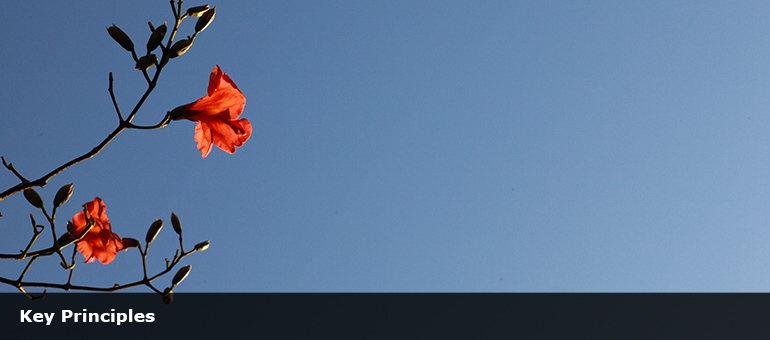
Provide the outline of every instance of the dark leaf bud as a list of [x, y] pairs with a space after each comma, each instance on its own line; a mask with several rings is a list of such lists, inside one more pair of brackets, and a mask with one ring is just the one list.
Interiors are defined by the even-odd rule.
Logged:
[[148, 232], [145, 239], [148, 245], [153, 242], [159, 233], [163, 225], [163, 220], [159, 219], [152, 223], [152, 224], [148, 231]]
[[123, 251], [125, 251], [130, 248], [137, 247], [140, 245], [138, 240], [137, 240], [133, 238], [124, 238], [122, 239]]
[[164, 21], [164, 24], [154, 30], [151, 36], [148, 41], [147, 45], [148, 51], [152, 51], [156, 49], [162, 42], [165, 36], [167, 30], [167, 26]]
[[107, 28], [108, 32], [113, 39], [117, 42], [125, 49], [130, 52], [133, 51], [134, 47], [133, 43], [129, 37], [123, 31], [113, 24], [113, 26]]
[[215, 16], [216, 8], [217, 7], [214, 7], [209, 10], [203, 13], [198, 20], [195, 28], [196, 32], [202, 32], [213, 20]]
[[61, 246], [67, 245], [73, 242], [75, 238], [76, 237], [68, 232], [66, 233], [64, 233], [57, 241], [58, 245]]
[[68, 201], [68, 200], [71, 196], [73, 192], [73, 183], [64, 186], [59, 189], [55, 196], [54, 201], [54, 206], [58, 208]]
[[192, 7], [188, 9], [186, 15], [190, 17], [199, 17], [210, 8], [208, 4], [200, 6]]
[[180, 269], [175, 275], [172, 280], [172, 285], [176, 286], [177, 285], [183, 281], [189, 273], [191, 269], [191, 265], [188, 265], [181, 268]]
[[176, 214], [172, 212], [171, 219], [171, 221], [173, 228], [177, 234], [181, 235], [182, 233], [181, 223], [180, 223], [179, 219]]
[[157, 56], [155, 54], [151, 54], [148, 58], [148, 56], [144, 56], [142, 57], [137, 61], [135, 69], [142, 70], [146, 70], [148, 69], [158, 62]]
[[172, 289], [170, 288], [166, 288], [163, 293], [163, 302], [168, 305], [169, 303], [170, 305], [173, 301], [173, 296], [174, 294]]
[[169, 52], [169, 58], [174, 58], [182, 55], [190, 48], [192, 44], [192, 40], [188, 38], [189, 39], [183, 39], [176, 42], [171, 48]]
[[204, 251], [209, 248], [210, 242], [208, 239], [207, 241], [205, 241], [195, 245], [194, 249], [197, 251]]
[[25, 197], [30, 204], [37, 208], [42, 208], [43, 206], [43, 202], [41, 198], [37, 192], [33, 189], [27, 189], [23, 191], [24, 198]]

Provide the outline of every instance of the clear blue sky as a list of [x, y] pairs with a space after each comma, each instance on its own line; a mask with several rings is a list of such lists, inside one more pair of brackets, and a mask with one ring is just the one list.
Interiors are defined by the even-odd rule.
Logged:
[[[248, 98], [243, 116], [255, 127], [251, 139], [232, 156], [216, 149], [203, 160], [193, 139], [195, 123], [181, 120], [159, 131], [126, 131], [97, 156], [54, 178], [40, 193], [48, 202], [62, 184], [76, 182], [72, 200], [60, 210], [60, 225], [96, 196], [103, 199], [116, 234], [142, 239], [151, 222], [160, 217], [168, 223], [151, 250], [149, 268], [161, 269], [177, 241], [168, 221], [172, 210], [181, 218], [188, 246], [211, 238], [211, 249], [188, 258], [194, 270], [177, 292], [524, 292], [769, 291], [770, 265], [770, 5], [760, 1], [719, 2], [375, 1], [214, 1], [216, 20], [199, 36], [190, 52], [166, 66], [158, 87], [134, 122], [155, 125], [168, 110], [204, 96], [210, 71], [218, 63]], [[95, 147], [118, 123], [107, 90], [108, 72], [114, 72], [116, 94], [123, 110], [130, 110], [145, 88], [128, 54], [108, 37], [105, 27], [116, 23], [141, 46], [148, 35], [147, 21], [159, 24], [172, 18], [167, 0], [138, 1], [42, 2], [11, 2], [0, 11], [0, 103], [0, 154], [32, 179]], [[106, 285], [140, 278], [141, 266], [136, 250], [120, 254], [111, 265], [79, 263], [73, 282]], [[27, 244], [31, 208], [19, 194], [0, 203], [1, 252], [13, 252]], [[66, 274], [54, 259], [32, 269], [29, 279], [66, 282]], [[25, 263], [0, 261], [0, 275], [15, 278]], [[18, 182], [9, 171], [0, 171], [3, 190]], [[191, 34], [194, 20], [184, 21], [181, 35]]]

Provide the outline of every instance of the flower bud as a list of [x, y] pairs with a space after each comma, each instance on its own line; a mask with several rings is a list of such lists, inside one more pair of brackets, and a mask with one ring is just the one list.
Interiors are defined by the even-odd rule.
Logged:
[[175, 232], [181, 236], [182, 232], [181, 224], [178, 217], [172, 211], [171, 219], [172, 225]]
[[154, 29], [152, 34], [148, 41], [147, 46], [148, 51], [152, 51], [156, 49], [161, 44], [163, 39], [165, 36], [167, 30], [167, 26], [164, 21], [164, 24]]
[[213, 20], [215, 16], [216, 8], [217, 7], [213, 7], [202, 14], [198, 20], [195, 27], [196, 32], [202, 32]]
[[54, 201], [54, 206], [58, 208], [68, 201], [68, 200], [71, 196], [73, 192], [73, 183], [64, 186], [59, 189], [55, 196]]
[[174, 58], [182, 55], [191, 47], [192, 43], [192, 39], [187, 38], [189, 39], [182, 39], [173, 44], [169, 52], [169, 58]]
[[207, 241], [205, 241], [195, 245], [194, 249], [196, 250], [194, 251], [204, 251], [209, 248], [210, 242], [208, 239]]
[[120, 29], [114, 24], [112, 26], [107, 28], [108, 32], [113, 39], [117, 42], [125, 49], [130, 52], [133, 51], [134, 47], [133, 43], [129, 37]]
[[27, 189], [23, 191], [24, 198], [25, 197], [30, 204], [37, 208], [42, 208], [43, 206], [43, 202], [41, 198], [37, 192], [33, 189]]
[[210, 8], [208, 4], [200, 6], [192, 7], [187, 10], [186, 15], [190, 17], [199, 17]]
[[62, 236], [61, 235], [57, 241], [58, 245], [61, 246], [67, 245], [73, 242], [75, 238], [76, 237], [68, 232], [66, 234], [65, 232]]
[[148, 69], [158, 62], [157, 56], [155, 54], [151, 54], [149, 57], [147, 56], [140, 57], [136, 64], [135, 69], [140, 70], [146, 70]]
[[189, 273], [191, 269], [191, 265], [188, 265], [181, 268], [180, 269], [175, 275], [172, 280], [172, 285], [176, 286], [177, 285], [183, 281]]
[[122, 239], [123, 251], [125, 251], [130, 248], [135, 247], [139, 247], [140, 244], [139, 241], [133, 238], [124, 238]]
[[168, 305], [169, 304], [173, 302], [173, 295], [174, 295], [173, 291], [170, 287], [165, 289], [164, 288], [163, 297], [163, 302]]
[[63, 246], [71, 243], [77, 240], [78, 237], [86, 235], [84, 233], [80, 233], [76, 235], [74, 233], [75, 229], [76, 229], [72, 222], [68, 220], [67, 225], [67, 229], [68, 231], [61, 236], [57, 241], [60, 246]]
[[153, 242], [159, 233], [163, 225], [163, 220], [159, 219], [152, 223], [152, 224], [148, 231], [148, 232], [145, 239], [148, 245]]

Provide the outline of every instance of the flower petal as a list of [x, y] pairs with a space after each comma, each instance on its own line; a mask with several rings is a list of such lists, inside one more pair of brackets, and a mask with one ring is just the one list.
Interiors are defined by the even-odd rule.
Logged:
[[94, 262], [95, 258], [93, 255], [93, 251], [91, 246], [90, 243], [86, 242], [84, 237], [84, 239], [80, 241], [77, 243], [77, 247], [78, 251], [82, 254], [85, 259], [86, 263]]
[[210, 128], [213, 141], [214, 144], [222, 150], [231, 154], [235, 153], [237, 147], [239, 147], [250, 138], [252, 131], [252, 127], [250, 123], [247, 119], [243, 119], [235, 121], [209, 120], [202, 121]]
[[211, 150], [212, 142], [212, 134], [210, 129], [207, 124], [202, 121], [198, 121], [195, 131], [195, 139], [198, 143], [197, 147], [201, 152], [203, 158], [207, 157]]
[[218, 88], [223, 77], [224, 73], [218, 65], [216, 65], [214, 69], [212, 71], [210, 75], [209, 83], [208, 85], [207, 92], [209, 96], [213, 94]]

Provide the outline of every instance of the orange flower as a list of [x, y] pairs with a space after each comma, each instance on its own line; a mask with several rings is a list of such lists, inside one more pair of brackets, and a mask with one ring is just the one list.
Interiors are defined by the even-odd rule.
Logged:
[[237, 147], [241, 146], [250, 138], [252, 131], [252, 127], [249, 121], [245, 119], [238, 119], [243, 111], [245, 104], [245, 97], [231, 79], [217, 65], [211, 73], [207, 95], [194, 102], [178, 107], [171, 111], [171, 118], [175, 120], [184, 119], [196, 121], [195, 139], [198, 143], [198, 147], [204, 158], [210, 153], [212, 143], [224, 151], [231, 154], [235, 152]]
[[[89, 215], [94, 221], [94, 227], [86, 234], [84, 238], [77, 242], [77, 248], [85, 258], [87, 263], [94, 262], [95, 259], [104, 264], [109, 264], [115, 257], [118, 251], [123, 248], [123, 243], [120, 237], [111, 231], [111, 226], [108, 218], [105, 212], [106, 208], [104, 203], [100, 198], [96, 197], [93, 202], [88, 202], [84, 206], [88, 211]], [[85, 213], [82, 211], [73, 216], [73, 229], [69, 232], [77, 237], [86, 227]]]

